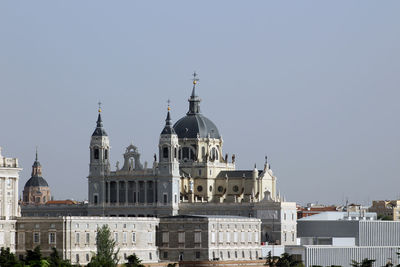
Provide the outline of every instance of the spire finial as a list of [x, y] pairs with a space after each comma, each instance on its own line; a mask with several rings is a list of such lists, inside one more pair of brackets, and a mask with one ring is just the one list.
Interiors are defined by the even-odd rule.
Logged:
[[38, 146], [36, 146], [36, 155], [35, 160], [38, 161]]
[[101, 113], [102, 109], [101, 111], [101, 106], [102, 104], [99, 100], [98, 105], [98, 112]]
[[193, 75], [193, 79], [192, 80], [194, 85], [196, 85], [199, 80], [197, 77], [198, 75], [195, 70], [194, 73], [191, 75]]
[[168, 106], [167, 109], [169, 112], [171, 110], [170, 105], [171, 102], [169, 98], [167, 101]]

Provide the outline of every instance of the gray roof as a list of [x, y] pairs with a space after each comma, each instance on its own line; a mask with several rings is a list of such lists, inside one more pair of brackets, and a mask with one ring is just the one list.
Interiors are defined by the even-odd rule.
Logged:
[[256, 218], [242, 216], [226, 215], [175, 215], [177, 216], [172, 216], [160, 217], [163, 218], [173, 219], [192, 218], [210, 218], [219, 219], [217, 218], [224, 219], [254, 219]]
[[47, 182], [43, 177], [37, 176], [33, 176], [26, 182], [25, 187], [39, 187], [37, 186], [44, 187], [48, 187], [48, 183]]
[[98, 115], [97, 124], [96, 128], [92, 135], [93, 136], [107, 136], [107, 134], [103, 128], [102, 120], [101, 118], [101, 114], [99, 113]]
[[168, 111], [166, 121], [165, 127], [164, 128], [161, 133], [162, 134], [175, 134], [174, 128], [172, 127], [171, 122], [171, 118], [169, 110]]
[[210, 137], [211, 138], [220, 139], [220, 135], [218, 129], [214, 123], [200, 113], [200, 98], [196, 95], [195, 88], [196, 83], [194, 83], [192, 93], [189, 99], [189, 110], [186, 115], [186, 116], [177, 121], [173, 127], [175, 131], [179, 138], [206, 138]]
[[189, 114], [177, 121], [173, 127], [175, 131], [179, 138], [197, 138], [198, 136], [201, 138], [207, 138], [210, 134], [210, 138], [214, 138], [219, 139], [220, 135], [218, 129], [214, 123], [210, 120], [201, 114], [197, 113], [198, 114]]

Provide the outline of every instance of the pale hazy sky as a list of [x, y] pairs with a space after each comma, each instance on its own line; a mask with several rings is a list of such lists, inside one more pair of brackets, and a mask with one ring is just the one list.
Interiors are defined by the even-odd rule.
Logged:
[[287, 200], [299, 202], [343, 203], [345, 199], [366, 204], [374, 199], [392, 199], [400, 196], [399, 143], [400, 85], [400, 1], [97, 1], [0, 1], [0, 143], [6, 156], [19, 158], [23, 169], [20, 178], [20, 192], [29, 177], [37, 144], [44, 175], [56, 199], [72, 198], [82, 200], [86, 198], [90, 137], [95, 127], [98, 100], [102, 100], [104, 126], [110, 138], [112, 165], [121, 160], [124, 149], [132, 142], [141, 150], [143, 161], [152, 161], [164, 123], [167, 98], [172, 100], [172, 117], [174, 122], [186, 113], [191, 86], [191, 73], [196, 70], [200, 78], [198, 92], [202, 99], [202, 113], [216, 123], [224, 140], [224, 153], [235, 153], [239, 169], [251, 169], [255, 163], [261, 168], [266, 154], [278, 179], [278, 187]]

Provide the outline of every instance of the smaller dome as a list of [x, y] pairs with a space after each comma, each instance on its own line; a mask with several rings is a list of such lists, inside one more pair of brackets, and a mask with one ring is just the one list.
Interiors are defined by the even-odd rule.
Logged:
[[48, 183], [47, 182], [43, 177], [35, 176], [33, 177], [32, 177], [26, 182], [25, 187], [48, 187]]

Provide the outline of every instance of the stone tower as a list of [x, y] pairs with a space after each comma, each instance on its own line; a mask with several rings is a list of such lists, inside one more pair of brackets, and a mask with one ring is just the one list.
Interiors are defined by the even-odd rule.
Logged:
[[170, 110], [170, 106], [168, 109], [165, 126], [160, 135], [159, 144], [159, 157], [158, 172], [159, 176], [157, 194], [158, 202], [166, 206], [169, 211], [164, 212], [171, 215], [176, 215], [178, 212], [178, 206], [180, 198], [180, 184], [179, 163], [178, 156], [179, 146], [178, 137], [173, 128], [171, 123]]
[[38, 153], [36, 149], [36, 157], [34, 162], [32, 166], [32, 170], [31, 177], [26, 183], [24, 187], [23, 194], [23, 204], [31, 204], [40, 205], [44, 204], [51, 199], [51, 195], [49, 186], [46, 180], [42, 176], [42, 167], [38, 159]]
[[110, 151], [109, 139], [107, 134], [103, 127], [101, 115], [101, 109], [99, 106], [98, 114], [98, 118], [96, 124], [96, 128], [91, 137], [90, 146], [90, 160], [88, 181], [89, 199], [89, 203], [95, 205], [102, 203], [104, 199], [105, 193], [105, 176], [109, 174], [110, 170], [110, 163], [109, 159]]

